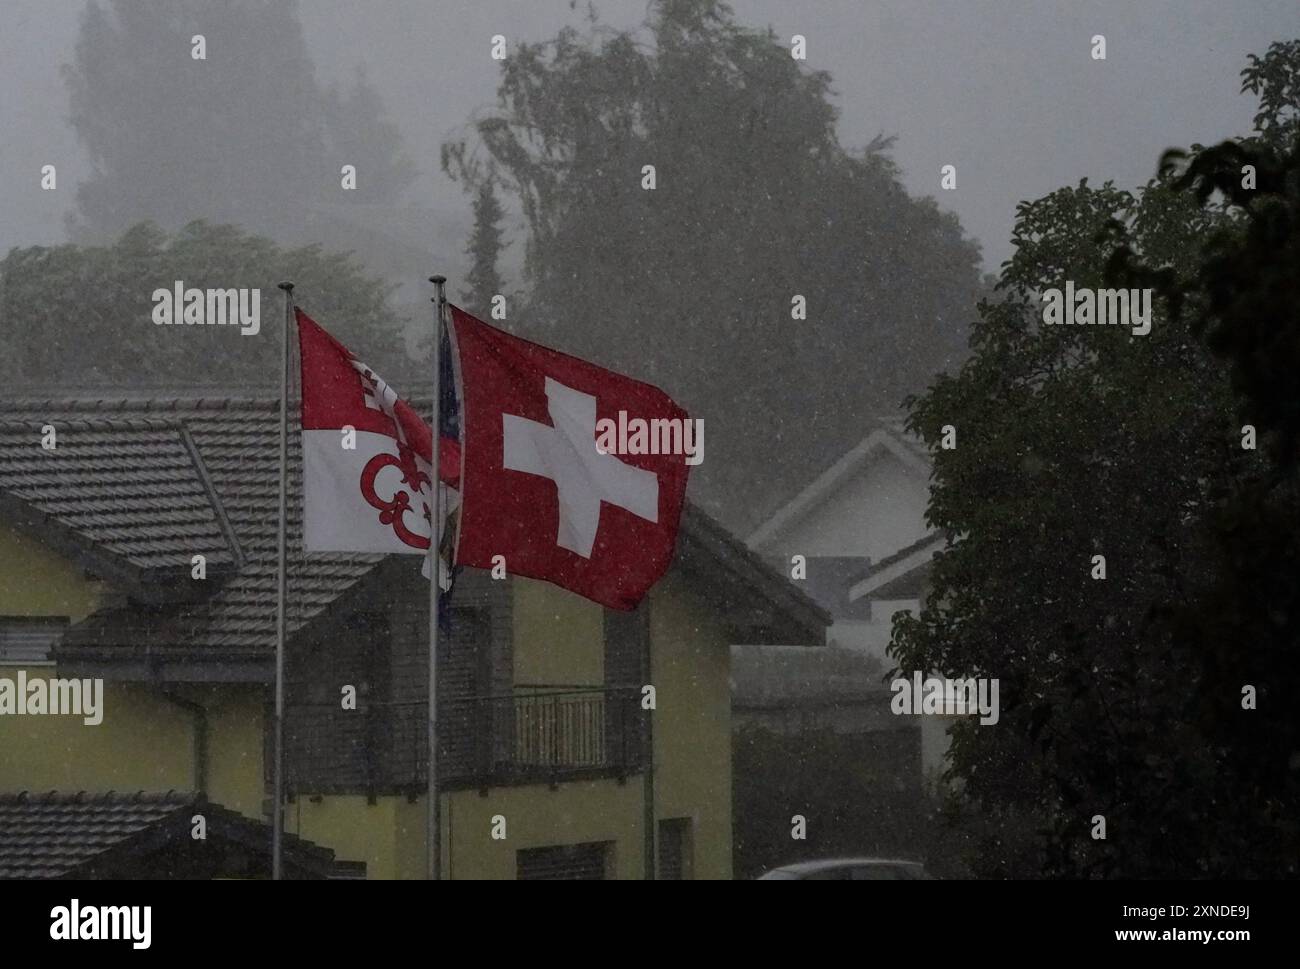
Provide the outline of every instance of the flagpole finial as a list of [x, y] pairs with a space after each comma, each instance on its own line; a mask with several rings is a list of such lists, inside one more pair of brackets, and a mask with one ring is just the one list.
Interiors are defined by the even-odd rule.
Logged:
[[292, 293], [296, 285], [291, 281], [284, 281], [277, 284], [277, 288], [281, 289], [288, 293]]

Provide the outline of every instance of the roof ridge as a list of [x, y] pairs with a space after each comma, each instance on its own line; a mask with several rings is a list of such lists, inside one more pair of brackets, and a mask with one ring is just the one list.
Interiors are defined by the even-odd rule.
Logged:
[[20, 413], [41, 411], [122, 412], [188, 412], [214, 410], [223, 411], [261, 411], [279, 408], [279, 396], [247, 395], [220, 395], [186, 396], [181, 395], [101, 397], [62, 397], [8, 396], [0, 395], [0, 412]]
[[34, 422], [39, 421], [61, 428], [84, 430], [181, 430], [185, 427], [182, 421], [174, 418], [134, 418], [114, 419], [108, 416], [97, 418], [82, 418], [38, 417], [18, 418], [10, 417], [0, 410], [0, 428], [30, 428]]
[[60, 790], [38, 791], [23, 790], [15, 793], [0, 793], [0, 804], [81, 804], [88, 805], [118, 803], [142, 804], [149, 803], [189, 803], [198, 797], [197, 793], [171, 789], [166, 791], [150, 791], [120, 792], [113, 790], [96, 792], [83, 790], [73, 792]]

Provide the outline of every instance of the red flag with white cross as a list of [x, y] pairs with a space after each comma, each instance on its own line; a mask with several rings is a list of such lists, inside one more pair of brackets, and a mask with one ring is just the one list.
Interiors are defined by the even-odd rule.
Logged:
[[692, 442], [702, 458], [702, 437], [683, 409], [658, 388], [506, 333], [450, 306], [452, 339], [459, 365], [462, 422], [459, 532], [455, 563], [489, 569], [503, 561], [508, 573], [546, 580], [611, 608], [633, 609], [672, 563], [689, 470]]

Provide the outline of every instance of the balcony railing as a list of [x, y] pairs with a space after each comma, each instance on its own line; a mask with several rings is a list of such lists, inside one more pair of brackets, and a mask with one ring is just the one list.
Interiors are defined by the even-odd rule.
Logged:
[[[636, 688], [530, 686], [506, 695], [442, 699], [439, 709], [439, 779], [444, 788], [488, 787], [559, 781], [601, 776], [624, 776], [640, 771], [644, 758], [644, 721]], [[427, 773], [427, 707], [423, 701], [377, 702], [360, 699], [356, 711], [341, 711], [337, 705], [288, 703], [286, 714], [286, 782], [289, 793], [402, 792], [416, 793], [425, 789]]]

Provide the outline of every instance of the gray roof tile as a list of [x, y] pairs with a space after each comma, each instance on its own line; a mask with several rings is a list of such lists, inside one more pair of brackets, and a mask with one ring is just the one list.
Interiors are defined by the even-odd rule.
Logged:
[[[210, 825], [209, 836], [237, 838], [243, 840], [270, 841], [260, 836], [268, 825], [242, 816], [195, 793], [177, 792], [36, 793], [0, 794], [0, 879], [46, 879], [83, 876], [88, 873], [103, 875], [106, 860], [110, 869], [128, 859], [151, 837], [171, 831], [171, 837], [188, 838], [191, 813], [202, 810]], [[334, 864], [333, 851], [291, 835], [286, 837], [286, 854], [296, 866], [327, 875]]]
[[[195, 454], [191, 450], [181, 424], [173, 420], [144, 420], [78, 419], [50, 413], [25, 415], [10, 413], [0, 403], [0, 491], [23, 503], [32, 514], [63, 526], [90, 546], [98, 546], [144, 572], [189, 568], [192, 554], [203, 553], [211, 565], [233, 565], [239, 553], [222, 527], [220, 501], [206, 486]], [[50, 451], [41, 447], [42, 426], [54, 426], [58, 445]]]
[[[132, 605], [103, 611], [68, 632], [65, 644], [119, 645], [113, 640], [129, 636], [129, 645], [155, 645], [257, 652], [274, 650], [275, 637], [279, 455], [279, 401], [223, 398], [100, 399], [96, 400], [0, 400], [0, 491], [41, 500], [95, 540], [128, 558], [157, 567], [181, 567], [188, 578], [192, 554], [222, 555], [217, 511], [226, 515], [241, 557], [240, 567], [202, 603], [177, 603], [174, 616], [143, 616]], [[304, 556], [301, 551], [301, 460], [297, 416], [291, 413], [288, 536], [288, 628], [292, 635], [381, 561], [380, 555], [331, 554]], [[38, 433], [46, 422], [59, 428], [59, 446], [45, 468]], [[199, 470], [183, 444], [182, 431], [190, 436], [215, 495], [209, 504]]]

